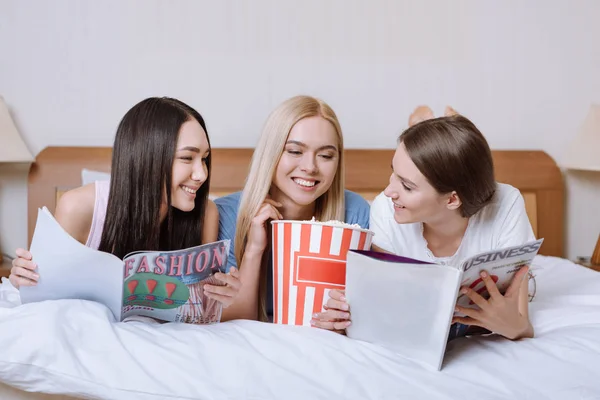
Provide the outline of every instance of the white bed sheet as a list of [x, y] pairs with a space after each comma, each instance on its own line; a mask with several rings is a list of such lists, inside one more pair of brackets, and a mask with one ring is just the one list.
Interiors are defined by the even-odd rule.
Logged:
[[380, 347], [314, 328], [280, 326], [250, 321], [236, 321], [205, 327], [182, 324], [149, 325], [140, 322], [114, 323], [108, 309], [96, 303], [70, 300], [39, 303], [10, 308], [11, 298], [0, 309], [0, 381], [23, 390], [65, 394], [87, 398], [130, 399], [483, 399], [600, 399], [600, 274], [562, 259], [539, 256], [535, 263], [545, 268], [537, 273], [537, 296], [529, 309], [537, 338], [513, 342], [494, 336], [463, 338], [449, 343], [442, 372], [426, 370]]

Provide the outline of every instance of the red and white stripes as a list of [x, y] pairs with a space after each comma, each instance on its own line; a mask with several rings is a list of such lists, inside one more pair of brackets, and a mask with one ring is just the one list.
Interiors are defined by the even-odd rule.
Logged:
[[369, 250], [373, 233], [362, 229], [332, 226], [313, 222], [291, 221], [273, 221], [273, 239], [274, 323], [290, 325], [301, 325], [310, 326], [310, 321], [313, 313], [321, 311], [331, 289], [344, 289], [345, 283], [346, 254], [349, 249]]

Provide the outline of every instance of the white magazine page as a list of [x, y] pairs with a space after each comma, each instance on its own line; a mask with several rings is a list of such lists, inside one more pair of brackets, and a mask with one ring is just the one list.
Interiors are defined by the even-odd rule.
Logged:
[[37, 271], [40, 277], [37, 285], [20, 287], [21, 300], [23, 304], [47, 300], [68, 299], [78, 299], [95, 301], [103, 304], [109, 308], [117, 321], [120, 320], [123, 289], [123, 262], [116, 256], [89, 248], [75, 240], [61, 227], [48, 210], [44, 206], [44, 210], [38, 210], [38, 216], [30, 250], [34, 261], [38, 267]]
[[374, 343], [390, 349], [402, 356], [435, 370], [441, 369], [455, 302], [460, 283], [461, 271], [452, 267], [433, 264], [402, 264], [378, 260], [349, 251], [347, 257], [346, 282], [346, 296], [350, 306], [352, 324], [347, 329], [348, 337]]
[[[463, 274], [461, 286], [466, 286], [471, 288], [485, 297], [489, 296], [480, 275], [481, 270], [487, 271], [495, 282], [500, 292], [503, 293], [507, 290], [512, 280], [514, 275], [521, 267], [529, 265], [531, 271], [536, 270], [531, 265], [541, 246], [543, 239], [528, 242], [521, 245], [481, 253], [466, 260], [461, 266], [463, 270]], [[456, 304], [463, 306], [472, 306], [470, 299], [465, 295], [460, 295]]]

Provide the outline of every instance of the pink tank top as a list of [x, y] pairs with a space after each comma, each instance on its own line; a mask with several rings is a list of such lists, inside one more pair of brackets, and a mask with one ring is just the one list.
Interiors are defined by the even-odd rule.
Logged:
[[95, 181], [95, 201], [92, 222], [88, 238], [85, 245], [93, 249], [98, 249], [99, 247], [102, 235], [104, 222], [106, 217], [107, 207], [110, 185], [110, 181]]

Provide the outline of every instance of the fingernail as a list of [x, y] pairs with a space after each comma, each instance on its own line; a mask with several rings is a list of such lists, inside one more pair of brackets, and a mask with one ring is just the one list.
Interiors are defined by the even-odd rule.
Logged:
[[311, 316], [314, 318], [319, 318], [319, 314], [317, 313], [315, 313]]
[[351, 325], [351, 321], [347, 321], [345, 324], [345, 327], [349, 327]]
[[311, 325], [315, 325], [315, 320], [311, 320], [310, 323]]
[[468, 289], [465, 288], [461, 289], [461, 293], [464, 294], [468, 293], [467, 292], [467, 290]]
[[481, 277], [486, 278], [487, 276], [487, 272], [485, 271], [481, 271], [481, 274], [480, 272]]
[[344, 303], [343, 305], [342, 303], [342, 309], [344, 310], [348, 310], [348, 304]]
[[340, 300], [342, 301], [346, 301], [346, 300], [345, 296], [341, 296]]
[[459, 310], [458, 307], [455, 307], [454, 310], [456, 312], [460, 311]]
[[39, 274], [34, 274], [34, 277], [37, 279], [39, 279], [40, 275], [39, 277]]

